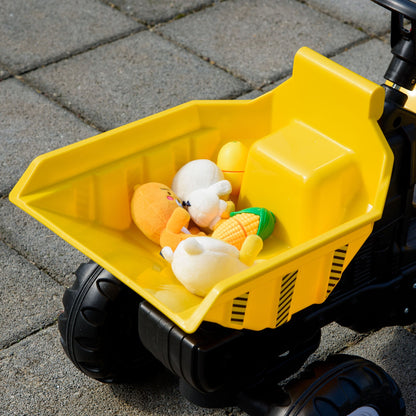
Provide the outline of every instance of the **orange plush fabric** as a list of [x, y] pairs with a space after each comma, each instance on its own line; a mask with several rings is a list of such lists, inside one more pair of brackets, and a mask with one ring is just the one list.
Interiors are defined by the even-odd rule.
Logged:
[[154, 182], [151, 182], [137, 187], [134, 192], [131, 203], [131, 210], [133, 221], [146, 237], [163, 247], [168, 246], [175, 250], [180, 241], [193, 235], [192, 233], [205, 235], [194, 228], [190, 230], [187, 229], [190, 219], [188, 212], [183, 208], [179, 199], [171, 189], [166, 185]]
[[188, 226], [190, 221], [190, 215], [185, 209], [178, 207], [174, 211], [164, 229], [161, 234], [160, 243], [161, 247], [170, 247], [174, 251], [179, 243], [183, 240], [189, 237], [199, 235], [197, 236], [202, 236], [206, 235], [196, 227], [194, 227], [188, 230]]

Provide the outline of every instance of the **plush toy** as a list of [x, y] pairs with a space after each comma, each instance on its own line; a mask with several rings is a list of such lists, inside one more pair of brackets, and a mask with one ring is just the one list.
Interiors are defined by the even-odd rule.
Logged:
[[215, 163], [207, 159], [197, 159], [199, 160], [194, 160], [182, 166], [176, 174], [172, 182], [172, 189], [175, 193], [182, 201], [186, 201], [189, 194], [198, 189], [204, 189], [220, 181], [224, 180], [224, 176], [222, 172]]
[[147, 238], [163, 247], [168, 246], [175, 250], [176, 246], [183, 240], [194, 235], [205, 235], [196, 227], [189, 229], [190, 215], [182, 206], [181, 202], [172, 190], [166, 185], [154, 182], [150, 182], [135, 188], [131, 203], [131, 213], [134, 222]]
[[233, 246], [223, 241], [210, 237], [197, 237], [189, 238], [181, 242], [174, 251], [167, 247], [163, 248], [161, 253], [164, 258], [171, 263], [173, 273], [180, 282], [191, 292], [199, 296], [204, 296], [219, 282], [230, 276], [246, 269], [253, 264], [256, 257], [261, 250], [263, 245], [262, 239], [256, 235], [251, 235], [245, 241], [240, 251]]
[[222, 221], [218, 223], [211, 236], [224, 241], [235, 246], [238, 250], [241, 248], [248, 235], [259, 235], [263, 240], [269, 237], [272, 233], [275, 225], [276, 219], [272, 212], [264, 208], [251, 207], [243, 210], [230, 213], [230, 218]]
[[213, 229], [216, 223], [222, 218], [227, 218], [229, 214], [234, 208], [234, 204], [230, 201], [225, 201], [228, 197], [232, 190], [230, 182], [224, 179], [222, 172], [212, 161], [204, 159], [200, 159], [189, 162], [180, 169], [175, 176], [172, 183], [172, 189], [183, 202], [195, 224], [200, 227]]
[[213, 230], [215, 226], [221, 218], [228, 218], [231, 211], [235, 210], [235, 204], [231, 201], [226, 201], [220, 198], [226, 196], [228, 196], [231, 190], [231, 186], [229, 182], [225, 180], [222, 180], [208, 187], [195, 190], [188, 194], [185, 203], [189, 213], [192, 219], [199, 227], [206, 228]]

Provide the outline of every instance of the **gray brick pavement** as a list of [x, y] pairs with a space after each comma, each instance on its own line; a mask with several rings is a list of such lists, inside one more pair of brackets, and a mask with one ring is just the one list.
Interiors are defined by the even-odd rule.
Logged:
[[390, 13], [383, 8], [369, 1], [355, 0], [339, 1], [317, 0], [306, 0], [305, 2], [312, 7], [339, 20], [371, 35], [382, 35], [390, 30]]
[[13, 248], [30, 262], [36, 265], [39, 269], [44, 270], [55, 280], [65, 287], [71, 286], [74, 279], [73, 273], [80, 263], [87, 261], [86, 257], [37, 221], [10, 203], [5, 197], [0, 200], [0, 228], [1, 238], [5, 243]]
[[[388, 14], [368, 0], [333, 1], [329, 0], [259, 0], [221, 1], [199, 0], [164, 0], [156, 2], [148, 0], [82, 0], [33, 2], [4, 0], [0, 8], [0, 233], [0, 414], [76, 415], [80, 414], [121, 415], [241, 415], [238, 409], [207, 410], [191, 405], [178, 393], [176, 379], [163, 370], [138, 385], [108, 386], [93, 381], [78, 372], [66, 357], [60, 347], [56, 319], [61, 307], [60, 297], [73, 278], [72, 273], [85, 257], [7, 201], [7, 194], [29, 163], [36, 155], [95, 134], [97, 129], [106, 130], [189, 100], [203, 98], [254, 98], [280, 83], [290, 73], [294, 52], [305, 44], [380, 84], [390, 56], [387, 36]], [[333, 352], [344, 352], [361, 355], [380, 364], [395, 377], [402, 389], [408, 406], [408, 416], [416, 414], [415, 379], [416, 328], [387, 328], [370, 335], [360, 335], [334, 324], [324, 328], [322, 345], [313, 358], [321, 358]]]
[[0, 241], [0, 292], [1, 296], [0, 309], [0, 349], [17, 342], [29, 334], [53, 323], [62, 308], [61, 303], [63, 288], [49, 277], [40, 271], [35, 265], [30, 263]]
[[1, 5], [0, 22], [0, 61], [10, 69], [16, 72], [26, 71], [71, 55], [87, 48], [124, 35], [140, 29], [142, 26], [111, 8], [106, 6], [95, 0], [72, 0], [68, 3], [57, 0], [44, 0], [40, 3], [32, 1], [20, 0], [3, 0]]
[[171, 43], [152, 32], [146, 31], [98, 48], [68, 60], [31, 72], [23, 77], [32, 84], [51, 95], [75, 112], [81, 114], [96, 125], [105, 130], [116, 127], [193, 99], [229, 98], [239, 95], [248, 89], [247, 85], [224, 71], [215, 67]]
[[333, 58], [334, 61], [363, 76], [378, 84], [382, 84], [384, 81], [384, 74], [391, 60], [390, 47], [388, 43], [377, 39], [372, 39], [339, 54]]
[[0, 414], [10, 416], [20, 416], [26, 414], [35, 414], [39, 416], [56, 415], [103, 415], [136, 416], [165, 415], [179, 416], [196, 414], [217, 416], [224, 415], [224, 410], [202, 410], [186, 401], [178, 392], [176, 379], [165, 369], [143, 378], [143, 382], [136, 385], [117, 385], [111, 386], [94, 381], [81, 374], [68, 360], [59, 344], [59, 334], [56, 324], [23, 340], [19, 343], [0, 351], [0, 387], [2, 394], [0, 405]]
[[5, 70], [1, 68], [0, 69], [0, 81], [8, 77], [9, 75], [9, 73]]
[[166, 36], [204, 57], [229, 70], [235, 75], [243, 78], [258, 87], [276, 80], [290, 72], [294, 53], [302, 46], [308, 46], [325, 55], [331, 55], [346, 47], [366, 37], [363, 33], [328, 16], [295, 1], [283, 0], [278, 2], [271, 0], [231, 0], [217, 4], [210, 8], [160, 27], [158, 30]]
[[4, 195], [10, 191], [29, 164], [36, 156], [79, 140], [97, 134], [96, 130], [88, 126], [76, 117], [18, 80], [11, 78], [0, 83], [0, 142], [2, 150], [0, 154], [0, 194]]
[[122, 11], [127, 14], [135, 17], [139, 20], [149, 25], [153, 25], [162, 22], [167, 21], [171, 19], [180, 17], [191, 12], [197, 11], [214, 3], [216, 0], [160, 0], [156, 1], [152, 0], [114, 0], [110, 2], [106, 0], [107, 3], [115, 5]]

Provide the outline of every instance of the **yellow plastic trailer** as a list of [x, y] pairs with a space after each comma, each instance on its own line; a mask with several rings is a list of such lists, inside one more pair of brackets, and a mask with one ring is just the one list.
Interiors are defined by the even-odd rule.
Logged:
[[[194, 332], [204, 320], [230, 328], [258, 330], [276, 327], [290, 320], [293, 314], [311, 305], [324, 302], [342, 276], [344, 270], [372, 231], [373, 223], [381, 217], [392, 170], [393, 155], [377, 122], [383, 111], [384, 89], [307, 48], [303, 48], [296, 54], [292, 77], [269, 93], [251, 101], [193, 101], [38, 157], [31, 164], [10, 195], [10, 200], [103, 267], [140, 295], [186, 332]], [[131, 219], [130, 202], [135, 185], [153, 181], [170, 185], [176, 172], [188, 161], [204, 158], [216, 161], [219, 149], [226, 143], [235, 140], [243, 142], [249, 149], [237, 210], [253, 206], [265, 207], [275, 214], [277, 223], [272, 236], [265, 241], [263, 250], [253, 266], [220, 282], [203, 299], [188, 292], [174, 276], [169, 265], [159, 254], [161, 248], [142, 235]]]

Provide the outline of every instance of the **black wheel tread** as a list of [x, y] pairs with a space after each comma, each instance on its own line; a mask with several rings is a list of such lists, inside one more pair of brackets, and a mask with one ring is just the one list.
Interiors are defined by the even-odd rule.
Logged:
[[334, 355], [324, 362], [316, 362], [307, 368], [300, 379], [294, 381], [286, 386], [286, 390], [292, 398], [292, 403], [287, 412], [278, 414], [288, 416], [342, 416], [351, 412], [360, 406], [373, 405], [382, 416], [386, 415], [405, 416], [405, 407], [400, 390], [394, 380], [377, 365], [363, 358], [343, 355]]
[[105, 270], [95, 263], [90, 262], [80, 265], [75, 274], [76, 279], [72, 287], [66, 290], [63, 297], [64, 312], [59, 316], [58, 323], [63, 348], [70, 359], [82, 372], [95, 379], [105, 382], [111, 382], [132, 381], [140, 377], [143, 368], [154, 360], [148, 351], [142, 346], [137, 331], [137, 308], [142, 298]]

